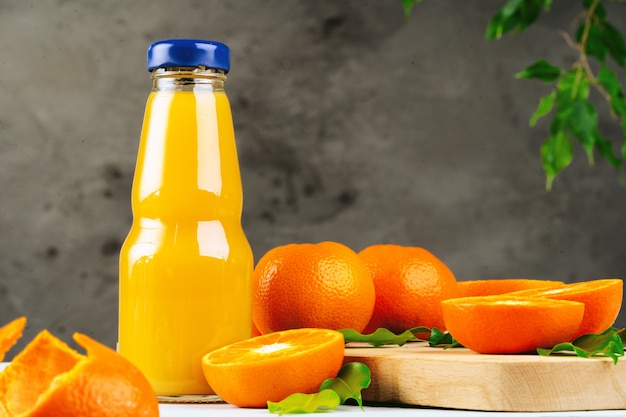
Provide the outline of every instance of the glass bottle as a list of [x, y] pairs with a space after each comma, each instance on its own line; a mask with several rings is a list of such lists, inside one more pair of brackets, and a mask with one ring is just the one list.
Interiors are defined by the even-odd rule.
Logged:
[[227, 46], [218, 42], [188, 39], [173, 39], [153, 43], [148, 50], [147, 66], [153, 81], [153, 87], [147, 101], [132, 190], [133, 223], [120, 252], [119, 337], [118, 350], [148, 377], [158, 396], [204, 395], [213, 393], [203, 375], [200, 362], [203, 355], [221, 346], [251, 337], [251, 282], [253, 255], [241, 225], [243, 195], [230, 106], [223, 86], [230, 67], [230, 52]]

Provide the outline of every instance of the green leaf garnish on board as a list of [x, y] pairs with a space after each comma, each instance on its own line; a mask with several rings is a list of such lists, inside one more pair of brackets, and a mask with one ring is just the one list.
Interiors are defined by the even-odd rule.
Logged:
[[344, 336], [345, 343], [354, 342], [358, 342], [367, 343], [375, 347], [379, 347], [385, 345], [395, 345], [402, 346], [408, 341], [416, 341], [418, 340], [410, 330], [404, 332], [399, 334], [396, 334], [385, 328], [379, 328], [371, 334], [362, 334], [352, 329], [343, 329], [339, 330]]
[[340, 370], [336, 378], [329, 378], [320, 385], [320, 390], [330, 389], [334, 391], [340, 396], [342, 405], [349, 399], [354, 399], [362, 410], [363, 408], [362, 403], [361, 390], [369, 387], [371, 380], [371, 373], [368, 367], [364, 364], [360, 362], [351, 362], [344, 365]]
[[452, 348], [463, 347], [451, 334], [447, 332], [443, 332], [436, 328], [433, 328], [430, 333], [428, 340], [428, 342], [431, 347], [436, 347], [445, 349]]
[[327, 389], [313, 394], [309, 394], [295, 393], [278, 402], [274, 402], [268, 401], [268, 412], [280, 415], [287, 413], [293, 414], [298, 413], [312, 413], [322, 409], [335, 409], [341, 402], [339, 394], [331, 389]]
[[344, 365], [340, 370], [337, 377], [325, 380], [321, 385], [318, 393], [309, 394], [295, 393], [278, 402], [268, 401], [268, 412], [280, 415], [287, 414], [311, 413], [321, 410], [329, 410], [334, 409], [339, 405], [343, 404], [350, 399], [354, 399], [362, 410], [362, 403], [361, 390], [369, 387], [371, 380], [371, 373], [369, 368], [365, 364], [358, 362], [351, 362]]
[[[386, 345], [393, 345], [402, 346], [408, 342], [420, 341], [421, 342], [428, 342], [431, 347], [445, 348], [463, 347], [460, 343], [453, 338], [449, 333], [443, 332], [436, 328], [430, 328], [422, 326], [418, 326], [405, 331], [399, 334], [396, 334], [385, 328], [378, 328], [375, 332], [368, 334], [362, 334], [352, 329], [345, 329], [339, 330], [344, 336], [345, 343], [353, 342], [368, 343], [374, 347], [378, 347]], [[425, 334], [429, 335], [426, 339], [415, 336]]]
[[619, 330], [611, 328], [601, 334], [586, 334], [579, 337], [573, 341], [558, 344], [551, 349], [546, 349], [538, 348], [536, 352], [540, 355], [545, 356], [558, 353], [571, 352], [580, 357], [587, 358], [595, 356], [605, 356], [613, 359], [614, 364], [618, 363], [618, 358], [624, 355], [624, 348], [622, 336], [624, 329]]

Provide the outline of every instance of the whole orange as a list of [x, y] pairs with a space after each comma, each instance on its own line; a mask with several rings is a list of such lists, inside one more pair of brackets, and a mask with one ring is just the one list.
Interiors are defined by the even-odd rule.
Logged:
[[417, 326], [436, 327], [443, 331], [444, 325], [440, 304], [442, 300], [453, 298], [456, 293], [456, 279], [452, 272], [440, 259], [424, 248], [389, 244], [382, 244], [366, 247], [359, 254], [372, 275], [376, 293], [376, 303], [370, 323], [366, 327], [365, 332], [372, 332], [381, 326], [397, 333]]
[[290, 244], [271, 249], [260, 259], [253, 273], [253, 321], [261, 334], [296, 328], [323, 328], [335, 330], [349, 328], [361, 331], [368, 322], [374, 309], [375, 291], [370, 273], [355, 251], [340, 243], [334, 242]]

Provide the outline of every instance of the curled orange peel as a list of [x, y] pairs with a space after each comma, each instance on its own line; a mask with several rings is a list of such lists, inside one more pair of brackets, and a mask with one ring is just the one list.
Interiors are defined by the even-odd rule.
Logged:
[[[24, 348], [0, 374], [0, 417], [42, 417], [46, 416], [67, 417], [80, 415], [116, 417], [145, 416], [145, 417], [159, 416], [158, 403], [155, 394], [150, 384], [143, 374], [126, 359], [113, 350], [83, 334], [77, 333], [73, 335], [74, 341], [86, 350], [86, 356], [79, 353], [44, 329]], [[0, 329], [0, 347], [13, 346], [21, 334], [26, 320], [21, 318]]]
[[15, 344], [22, 336], [23, 330], [26, 324], [26, 317], [20, 317], [7, 324], [0, 328], [0, 362], [3, 361], [6, 354]]

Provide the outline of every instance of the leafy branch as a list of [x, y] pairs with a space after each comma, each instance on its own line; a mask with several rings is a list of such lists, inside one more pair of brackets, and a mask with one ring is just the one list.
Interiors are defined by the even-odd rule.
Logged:
[[[622, 34], [607, 18], [607, 13], [601, 0], [582, 0], [583, 10], [576, 20], [577, 26], [572, 37], [567, 31], [560, 31], [567, 45], [577, 51], [577, 60], [568, 68], [561, 68], [542, 58], [515, 75], [519, 79], [533, 79], [553, 84], [552, 92], [540, 98], [538, 106], [530, 119], [530, 125], [535, 126], [539, 119], [552, 113], [548, 136], [541, 147], [541, 161], [546, 174], [546, 187], [549, 191], [557, 174], [570, 165], [574, 155], [574, 141], [578, 141], [586, 153], [589, 163], [593, 165], [595, 152], [614, 167], [622, 168], [626, 158], [626, 101], [619, 75], [610, 67], [617, 67], [622, 74], [626, 64], [626, 43]], [[542, 13], [550, 10], [553, 0], [507, 0], [505, 5], [496, 13], [488, 23], [485, 36], [487, 40], [496, 40], [508, 33], [518, 33], [530, 27]], [[599, 127], [599, 113], [589, 96], [593, 91], [608, 104], [611, 119], [620, 127], [621, 150], [616, 153], [613, 149], [613, 142], [603, 135]], [[409, 17], [414, 5], [422, 0], [402, 0], [405, 13]], [[622, 3], [626, 0], [610, 0]]]

